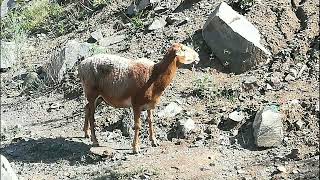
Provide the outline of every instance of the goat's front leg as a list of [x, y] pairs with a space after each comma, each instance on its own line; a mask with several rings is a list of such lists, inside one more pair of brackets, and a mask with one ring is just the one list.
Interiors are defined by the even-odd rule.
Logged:
[[149, 126], [149, 138], [153, 147], [159, 146], [159, 145], [156, 140], [155, 133], [152, 122], [153, 120], [153, 114], [152, 110], [147, 110], [148, 116], [147, 115], [147, 119]]
[[133, 143], [132, 145], [133, 149], [133, 153], [136, 154], [139, 152], [140, 148], [140, 143], [139, 134], [141, 127], [141, 122], [140, 118], [141, 114], [141, 109], [139, 108], [135, 108], [133, 109], [134, 113], [134, 127], [135, 131]]

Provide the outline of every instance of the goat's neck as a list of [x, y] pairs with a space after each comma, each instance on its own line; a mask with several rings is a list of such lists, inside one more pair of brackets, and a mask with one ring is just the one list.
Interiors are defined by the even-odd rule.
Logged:
[[176, 56], [172, 56], [162, 60], [162, 61], [154, 65], [153, 73], [154, 77], [155, 77], [153, 87], [154, 85], [154, 93], [160, 95], [171, 82], [175, 75], [178, 67], [175, 57]]

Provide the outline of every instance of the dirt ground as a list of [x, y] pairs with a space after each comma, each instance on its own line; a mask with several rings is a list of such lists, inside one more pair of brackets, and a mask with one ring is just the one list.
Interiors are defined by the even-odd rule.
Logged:
[[[31, 48], [20, 59], [31, 67], [38, 67], [49, 61], [50, 55], [65, 44], [67, 40], [75, 38], [85, 42], [96, 28], [106, 34], [123, 33], [131, 37], [110, 48], [108, 52], [131, 57], [146, 57], [158, 62], [172, 42], [181, 42], [192, 46], [199, 52], [201, 61], [197, 66], [186, 65], [179, 69], [174, 80], [166, 90], [159, 105], [155, 111], [154, 124], [160, 147], [152, 147], [148, 139], [147, 124], [143, 118], [141, 132], [142, 148], [140, 154], [131, 154], [132, 133], [125, 134], [123, 128], [125, 123], [132, 124], [132, 112], [128, 109], [116, 109], [103, 104], [99, 105], [95, 114], [99, 144], [109, 152], [102, 156], [92, 153], [96, 148], [92, 148], [90, 139], [84, 138], [83, 128], [85, 100], [78, 80], [68, 79], [61, 83], [25, 93], [21, 93], [24, 78], [16, 76], [20, 69], [13, 69], [1, 74], [1, 154], [6, 156], [21, 179], [160, 179], [319, 179], [319, 110], [315, 107], [319, 106], [319, 2], [314, 0], [298, 0], [286, 1], [276, 0], [255, 3], [251, 8], [242, 13], [258, 28], [262, 35], [262, 44], [272, 52], [272, 58], [268, 64], [238, 75], [229, 73], [227, 67], [222, 66], [206, 45], [201, 36], [201, 29], [208, 16], [221, 1], [202, 0], [181, 2], [168, 0], [160, 3], [169, 3], [172, 9], [160, 14], [176, 13], [176, 17], [189, 17], [188, 21], [180, 26], [169, 25], [161, 29], [150, 32], [139, 30], [132, 32], [127, 25], [120, 30], [118, 25], [128, 23], [123, 14], [131, 1], [115, 1], [92, 15], [82, 31], [75, 31], [59, 37], [48, 37], [40, 40], [36, 35], [29, 38]], [[256, 113], [262, 107], [269, 104], [279, 104], [283, 115], [284, 139], [280, 146], [272, 148], [257, 148], [254, 143], [252, 123]], [[196, 124], [195, 131], [182, 138], [177, 132], [177, 120], [191, 118]], [[160, 118], [157, 114], [171, 102], [176, 102], [184, 109], [174, 117]], [[228, 114], [239, 108], [245, 115], [245, 121], [240, 127], [234, 122], [228, 119]], [[293, 80], [286, 79], [292, 68], [299, 72], [304, 65], [308, 66], [301, 76]], [[252, 76], [256, 78], [256, 85], [249, 90], [244, 88], [243, 82]], [[160, 15], [150, 10], [148, 16], [143, 19], [145, 24], [151, 23], [154, 17]], [[66, 98], [66, 88], [75, 90], [79, 95], [72, 98]], [[237, 3], [230, 1], [230, 5], [237, 10]], [[303, 122], [302, 126], [296, 125], [299, 120]], [[274, 82], [275, 77], [280, 82]]]

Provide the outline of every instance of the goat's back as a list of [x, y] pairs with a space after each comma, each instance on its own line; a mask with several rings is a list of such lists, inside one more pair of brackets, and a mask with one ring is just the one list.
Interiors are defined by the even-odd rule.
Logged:
[[[137, 88], [138, 84], [142, 81], [146, 81], [149, 77], [149, 73], [148, 69], [152, 67], [154, 63], [150, 60], [144, 59], [133, 60], [115, 55], [105, 54], [100, 54], [93, 56], [86, 59], [80, 63], [78, 71], [79, 72], [79, 76], [84, 86], [85, 91], [89, 88], [93, 88], [98, 91], [107, 96], [115, 98], [120, 98], [125, 96], [129, 94], [132, 90]], [[139, 83], [136, 81], [140, 81]]]

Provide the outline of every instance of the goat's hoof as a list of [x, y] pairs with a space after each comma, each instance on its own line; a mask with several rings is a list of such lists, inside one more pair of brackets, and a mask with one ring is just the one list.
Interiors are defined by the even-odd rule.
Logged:
[[85, 133], [84, 138], [89, 138], [89, 136], [90, 135], [86, 134]]
[[152, 141], [151, 145], [153, 146], [151, 147], [158, 147], [160, 144], [156, 141]]
[[140, 148], [133, 148], [133, 154], [139, 154]]

